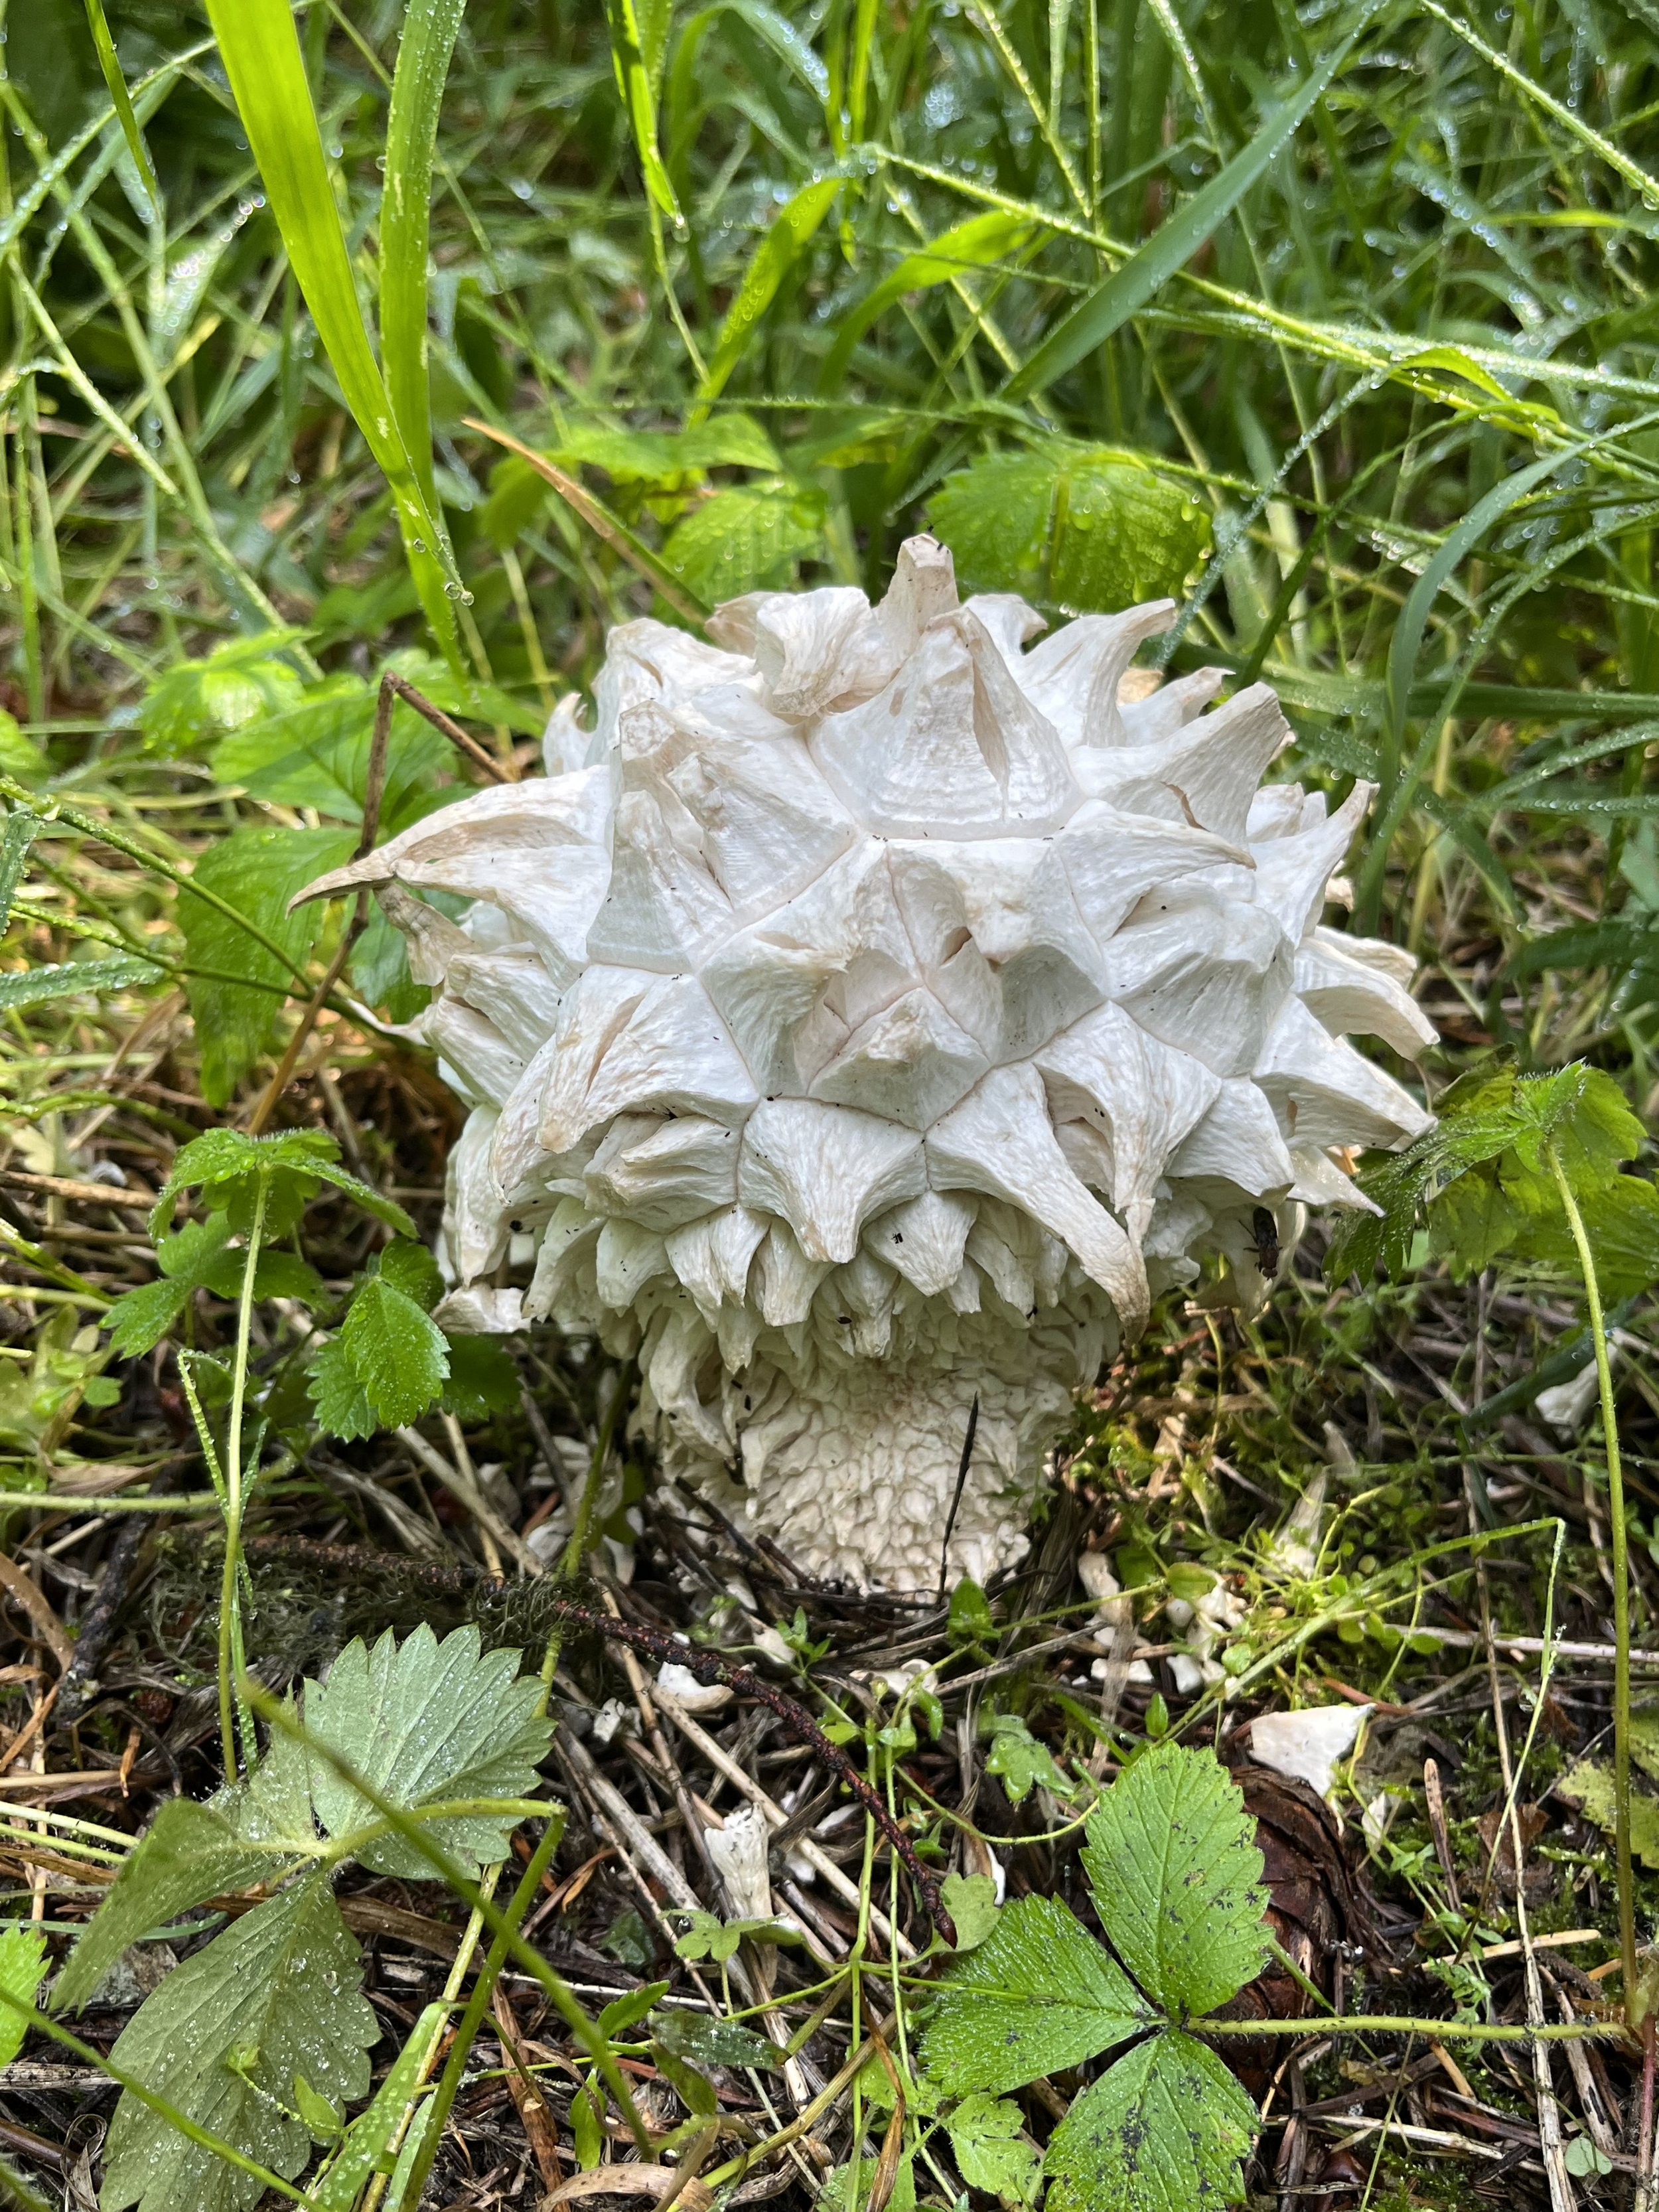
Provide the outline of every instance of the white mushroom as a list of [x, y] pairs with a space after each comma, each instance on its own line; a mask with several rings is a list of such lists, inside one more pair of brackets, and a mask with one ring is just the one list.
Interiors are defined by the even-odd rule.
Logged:
[[[1412, 1052], [1431, 1034], [1407, 993], [1407, 958], [1320, 926], [1327, 888], [1364, 810], [1364, 786], [1334, 815], [1319, 793], [1259, 782], [1290, 733], [1271, 690], [1258, 685], [1211, 709], [1213, 670], [1162, 687], [1129, 659], [1174, 614], [1168, 603], [1074, 621], [1027, 650], [1041, 619], [1006, 594], [958, 603], [948, 552], [915, 538], [878, 607], [850, 589], [756, 594], [717, 611], [705, 641], [650, 620], [611, 633], [590, 736], [566, 704], [549, 728], [546, 778], [463, 799], [311, 888], [313, 895], [375, 885], [435, 992], [425, 1030], [472, 1115], [453, 1157], [440, 1258], [453, 1289], [445, 1317], [489, 1328], [549, 1317], [640, 1362], [641, 1413], [669, 1474], [702, 1486], [814, 1575], [903, 1589], [990, 1575], [1023, 1556], [1029, 1506], [1073, 1390], [1144, 1327], [1152, 1298], [1215, 1263], [1204, 1297], [1258, 1310], [1311, 1204], [1364, 1205], [1344, 1170], [1351, 1146], [1404, 1145], [1428, 1118], [1405, 1089], [1340, 1040], [1352, 1030]], [[536, 1261], [520, 1309], [494, 1279], [529, 1238]], [[428, 887], [474, 901], [458, 927], [410, 896]], [[958, 1464], [975, 1400], [975, 1449], [954, 1517]]]

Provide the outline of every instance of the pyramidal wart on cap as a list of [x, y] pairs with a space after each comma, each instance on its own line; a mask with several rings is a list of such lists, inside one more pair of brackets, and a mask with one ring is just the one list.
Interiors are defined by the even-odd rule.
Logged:
[[[1361, 784], [1341, 806], [1263, 775], [1290, 734], [1273, 690], [1259, 684], [1215, 706], [1221, 674], [1204, 670], [1151, 690], [1133, 655], [1175, 617], [1169, 601], [1079, 618], [1032, 645], [1043, 620], [1009, 594], [958, 599], [949, 552], [923, 536], [907, 542], [879, 605], [850, 587], [751, 594], [719, 608], [703, 640], [649, 619], [611, 632], [591, 732], [563, 701], [545, 736], [546, 777], [477, 792], [309, 887], [312, 896], [373, 884], [433, 995], [423, 1030], [471, 1115], [450, 1158], [441, 1247], [448, 1326], [507, 1329], [545, 1316], [639, 1361], [641, 1423], [670, 1474], [702, 1489], [817, 1576], [900, 1589], [935, 1588], [972, 1405], [979, 1420], [945, 1568], [981, 1580], [1023, 1556], [1030, 1506], [1073, 1390], [1144, 1328], [1152, 1297], [1219, 1262], [1205, 1295], [1258, 1310], [1312, 1206], [1364, 1205], [1334, 1155], [1407, 1143], [1429, 1119], [1407, 1091], [1343, 1039], [1358, 1031], [1414, 1056], [1434, 1034], [1408, 994], [1409, 956], [1321, 926], [1328, 890], [1371, 796]], [[515, 1231], [534, 1237], [534, 1273], [522, 1291], [491, 1288]], [[459, 924], [412, 894], [431, 889], [472, 901]]]

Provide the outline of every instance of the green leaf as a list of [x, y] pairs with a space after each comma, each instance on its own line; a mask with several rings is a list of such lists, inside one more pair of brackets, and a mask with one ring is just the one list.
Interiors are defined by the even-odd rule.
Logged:
[[908, 295], [939, 286], [967, 273], [1018, 259], [1037, 228], [1030, 217], [994, 209], [969, 218], [940, 234], [926, 246], [903, 256], [886, 276], [842, 319], [836, 339], [825, 360], [819, 379], [820, 393], [832, 394], [839, 390], [857, 342], [882, 313]]
[[87, 14], [100, 69], [151, 215], [161, 206], [161, 191], [149, 153], [139, 128], [105, 13], [102, 0], [86, 0]]
[[149, 689], [137, 713], [148, 750], [170, 758], [199, 756], [227, 733], [295, 708], [303, 698], [303, 684], [294, 667], [277, 656], [279, 648], [299, 634], [273, 632], [223, 641], [206, 659], [178, 660]]
[[440, 1393], [449, 1368], [447, 1340], [422, 1306], [380, 1275], [364, 1281], [352, 1299], [337, 1340], [379, 1422], [388, 1428], [406, 1425], [426, 1412]]
[[712, 2120], [719, 2111], [719, 2100], [715, 2087], [704, 2074], [654, 2039], [649, 2046], [653, 2063], [694, 2118]]
[[414, 1237], [416, 1226], [404, 1209], [338, 1166], [337, 1141], [322, 1131], [293, 1128], [253, 1138], [234, 1128], [216, 1127], [188, 1142], [177, 1155], [149, 1219], [152, 1235], [171, 1218], [178, 1195], [189, 1188], [200, 1188], [210, 1207], [225, 1212], [228, 1229], [246, 1231], [250, 1224], [258, 1185], [264, 1182], [268, 1194], [262, 1232], [267, 1237], [285, 1233], [298, 1220], [300, 1209], [324, 1182], [343, 1192], [362, 1207], [404, 1237]]
[[380, 1255], [378, 1272], [381, 1279], [428, 1311], [440, 1300], [444, 1291], [443, 1280], [432, 1254], [425, 1245], [411, 1238], [400, 1238], [386, 1247]]
[[129, 1945], [210, 1897], [278, 1880], [315, 1843], [303, 1757], [284, 1750], [280, 1739], [246, 1783], [205, 1804], [186, 1797], [169, 1798], [125, 1861], [54, 1985], [52, 2005], [58, 2011], [82, 2007]]
[[504, 1346], [494, 1338], [461, 1335], [447, 1338], [450, 1371], [441, 1397], [441, 1408], [467, 1425], [483, 1423], [495, 1415], [513, 1411], [520, 1403], [520, 1373]]
[[951, 1874], [945, 1877], [942, 1886], [942, 1900], [957, 1929], [956, 1952], [960, 1955], [980, 1946], [995, 1929], [1002, 1909], [995, 1901], [995, 1882], [990, 1875]]
[[1244, 2195], [1241, 2166], [1253, 2146], [1260, 2121], [1255, 2108], [1237, 2080], [1208, 2049], [1179, 2032], [1157, 2035], [1121, 2059], [1078, 2097], [1050, 2139], [1044, 2159], [1049, 2212], [1195, 2212], [1241, 2202]]
[[945, 2125], [960, 2175], [968, 2185], [1016, 2204], [1029, 2205], [1035, 2202], [1042, 2155], [1024, 2136], [1024, 2115], [1017, 2103], [980, 2091], [965, 2097], [946, 2118]]
[[793, 582], [799, 560], [823, 555], [825, 497], [815, 488], [793, 485], [729, 486], [693, 508], [672, 531], [663, 547], [663, 562], [700, 599], [712, 605], [763, 587], [781, 587]]
[[342, 2133], [343, 2113], [331, 2101], [313, 2088], [301, 2072], [296, 2075], [294, 2085], [294, 2106], [314, 2142], [324, 2144], [331, 2143]]
[[191, 1295], [191, 1285], [163, 1278], [125, 1293], [113, 1302], [104, 1319], [110, 1331], [112, 1351], [120, 1358], [142, 1358], [172, 1332]]
[[[0, 770], [24, 785], [34, 787], [49, 781], [52, 772], [50, 759], [42, 747], [22, 732], [14, 714], [0, 709]], [[4, 921], [4, 850], [0, 848], [0, 924]]]
[[[375, 712], [375, 690], [357, 676], [340, 672], [308, 689], [287, 710], [258, 718], [220, 741], [211, 754], [212, 772], [220, 782], [279, 805], [312, 806], [326, 815], [355, 823], [362, 817]], [[407, 804], [405, 787], [426, 783], [425, 805], [441, 804], [441, 794], [433, 787], [451, 751], [441, 734], [400, 702], [388, 734], [386, 793], [382, 804], [382, 831], [393, 835], [422, 811]]]
[[307, 1386], [320, 1427], [330, 1435], [348, 1442], [374, 1436], [380, 1425], [341, 1340], [337, 1336], [329, 1339], [310, 1364]]
[[[41, 1929], [13, 1926], [0, 1930], [0, 1990], [25, 2005], [34, 2006], [46, 1968], [46, 1936]], [[9, 2065], [20, 2051], [28, 2029], [27, 2020], [9, 2007], [0, 2007], [0, 2066]]]
[[1257, 1974], [1269, 1953], [1260, 1853], [1239, 1788], [1212, 1753], [1171, 1742], [1158, 1746], [1134, 1760], [1090, 1813], [1082, 1856], [1098, 1912], [1115, 1951], [1147, 1995], [1172, 2017], [1207, 2013], [1226, 2002]]
[[614, 2039], [624, 2031], [646, 2018], [670, 1986], [665, 1980], [642, 1984], [607, 2002], [595, 2021], [600, 2035]]
[[948, 1616], [948, 1633], [954, 1642], [990, 1641], [996, 1634], [996, 1623], [982, 1587], [970, 1577], [963, 1577], [952, 1591]]
[[[180, 891], [177, 915], [191, 966], [214, 973], [191, 976], [186, 988], [202, 1057], [201, 1085], [208, 1103], [221, 1108], [276, 1036], [278, 1018], [295, 978], [271, 951], [217, 908], [185, 890]], [[244, 827], [208, 848], [197, 863], [192, 881], [215, 892], [255, 925], [298, 966], [310, 956], [322, 924], [324, 908], [308, 905], [290, 915], [288, 902], [312, 879], [349, 859], [356, 842], [349, 830]]]
[[602, 467], [619, 483], [667, 484], [685, 480], [712, 466], [739, 465], [777, 474], [781, 467], [778, 454], [766, 432], [750, 415], [734, 411], [678, 431], [643, 431], [594, 422], [572, 424], [551, 457], [562, 464], [586, 464]]
[[[818, 2203], [828, 2212], [865, 2212], [872, 2200], [880, 2165], [877, 2159], [863, 2157], [833, 2169], [824, 2181]], [[915, 2212], [915, 2185], [913, 2152], [906, 2152], [898, 2159], [886, 2212]]]
[[1241, 152], [1161, 226], [1158, 231], [1077, 306], [1040, 345], [1004, 388], [1003, 398], [1010, 402], [1029, 398], [1094, 353], [1178, 271], [1267, 170], [1334, 80], [1360, 33], [1356, 28], [1270, 118]]
[[160, 980], [161, 970], [136, 956], [117, 954], [0, 973], [0, 1011], [20, 1008], [70, 996], [118, 991], [149, 985]]
[[[1616, 1804], [1613, 1774], [1611, 1765], [1588, 1759], [1578, 1760], [1555, 1784], [1555, 1793], [1581, 1810], [1586, 1818], [1611, 1836], [1616, 1830]], [[1644, 1867], [1659, 1871], [1659, 1801], [1644, 1792], [1632, 1791], [1630, 1802], [1632, 1849]]]
[[1012, 2090], [1059, 2068], [1077, 2065], [1152, 2026], [1157, 2018], [1120, 1967], [1059, 1899], [1030, 1895], [1004, 1906], [994, 1930], [967, 1959], [947, 1967], [922, 2048], [926, 2069], [947, 2094]]
[[1150, 458], [1117, 449], [1050, 440], [1024, 451], [981, 459], [948, 478], [930, 503], [930, 526], [951, 551], [966, 592], [1011, 591], [1041, 604], [1075, 611], [1113, 611], [1143, 600], [1176, 594], [1211, 544], [1210, 520], [1188, 486], [1162, 471]]
[[[331, 1749], [390, 1802], [411, 1814], [431, 1803], [472, 1797], [523, 1797], [538, 1786], [537, 1769], [551, 1738], [551, 1723], [540, 1711], [540, 1681], [519, 1674], [520, 1653], [500, 1649], [481, 1656], [479, 1630], [469, 1624], [439, 1642], [424, 1625], [398, 1645], [389, 1630], [370, 1650], [356, 1639], [335, 1659], [325, 1683], [307, 1685], [305, 1715], [308, 1736]], [[505, 1858], [516, 1816], [482, 1814], [436, 1821], [428, 1831], [432, 1841], [471, 1870]], [[319, 1817], [331, 1835], [341, 1836], [375, 1819], [368, 1802], [313, 1750], [311, 1763], [313, 1796]], [[359, 1862], [379, 1872], [431, 1880], [431, 1864], [402, 1838], [386, 1835], [360, 1851]]]
[[746, 2068], [778, 2071], [782, 2063], [779, 2048], [767, 2039], [740, 2023], [679, 2008], [654, 2012], [650, 2023], [653, 2039], [678, 2057], [699, 2067]]
[[993, 1741], [985, 1763], [987, 1771], [999, 1778], [1012, 1803], [1020, 1804], [1035, 1784], [1041, 1784], [1063, 1798], [1073, 1794], [1073, 1787], [1055, 1764], [1047, 1747], [1033, 1736], [1024, 1721], [1016, 1714], [999, 1713], [992, 1718]]
[[[371, 2077], [366, 2052], [381, 2033], [375, 2015], [361, 1994], [362, 1959], [324, 1875], [317, 1874], [252, 1910], [167, 1977], [140, 2008], [114, 2046], [115, 2061], [189, 2118], [288, 2179], [300, 2172], [312, 2150], [307, 2129], [289, 2110], [298, 2074], [340, 2108], [367, 2094]], [[107, 2140], [101, 2206], [108, 2212], [142, 2203], [147, 2212], [247, 2212], [263, 2193], [260, 2183], [187, 2138], [129, 2094], [122, 2094]]]

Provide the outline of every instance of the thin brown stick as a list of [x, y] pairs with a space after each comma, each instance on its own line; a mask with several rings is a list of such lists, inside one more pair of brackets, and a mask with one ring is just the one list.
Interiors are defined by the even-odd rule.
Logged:
[[453, 744], [479, 770], [497, 783], [510, 784], [521, 780], [517, 765], [502, 763], [489, 753], [451, 718], [426, 698], [414, 685], [395, 672], [386, 671], [382, 678], [383, 689], [389, 689]]

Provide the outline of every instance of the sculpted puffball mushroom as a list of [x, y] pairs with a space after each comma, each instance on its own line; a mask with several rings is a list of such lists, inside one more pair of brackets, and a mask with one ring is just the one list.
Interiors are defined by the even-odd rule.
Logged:
[[[1033, 645], [1043, 621], [1011, 595], [958, 599], [949, 552], [925, 536], [908, 542], [879, 606], [850, 587], [753, 594], [720, 608], [702, 639], [647, 619], [611, 632], [590, 733], [568, 702], [549, 726], [545, 778], [478, 792], [310, 887], [313, 896], [374, 884], [433, 996], [423, 1030], [471, 1114], [451, 1158], [441, 1260], [453, 1289], [440, 1317], [478, 1330], [549, 1317], [639, 1361], [641, 1420], [671, 1474], [699, 1486], [817, 1576], [906, 1590], [991, 1573], [1023, 1555], [1030, 1504], [1073, 1391], [1144, 1328], [1152, 1297], [1219, 1262], [1205, 1295], [1259, 1309], [1310, 1206], [1364, 1204], [1335, 1156], [1410, 1141], [1428, 1119], [1406, 1091], [1343, 1040], [1360, 1031], [1414, 1055], [1433, 1034], [1408, 994], [1409, 957], [1321, 926], [1327, 890], [1371, 795], [1363, 784], [1331, 815], [1322, 795], [1261, 778], [1290, 734], [1272, 690], [1257, 684], [1213, 707], [1222, 676], [1206, 670], [1149, 691], [1133, 653], [1175, 617], [1169, 601], [1075, 620]], [[494, 1285], [514, 1237], [534, 1239], [534, 1274], [522, 1292]], [[969, 1469], [942, 1555], [974, 1401], [980, 1409]], [[459, 925], [412, 894], [428, 890], [472, 901]]]

